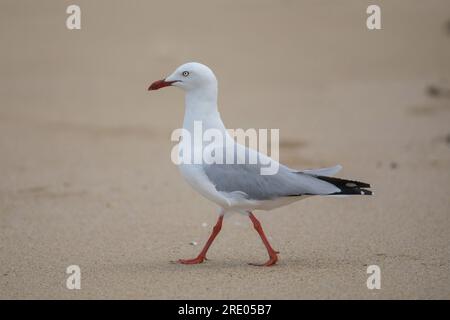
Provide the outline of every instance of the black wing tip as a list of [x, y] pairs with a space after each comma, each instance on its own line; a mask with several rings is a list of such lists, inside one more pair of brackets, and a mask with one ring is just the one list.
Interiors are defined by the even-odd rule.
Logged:
[[366, 189], [372, 186], [368, 183], [363, 182], [354, 180], [340, 179], [340, 178], [321, 176], [317, 176], [317, 178], [324, 181], [334, 185], [335, 186], [340, 189], [340, 192], [333, 193], [333, 195], [373, 195], [373, 192]]
[[338, 192], [330, 194], [331, 195], [374, 195], [374, 193], [372, 191], [364, 189], [354, 189], [350, 190], [343, 190], [340, 192]]

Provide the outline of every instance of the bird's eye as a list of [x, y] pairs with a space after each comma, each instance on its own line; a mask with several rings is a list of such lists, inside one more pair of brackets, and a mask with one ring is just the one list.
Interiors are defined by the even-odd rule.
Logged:
[[185, 71], [181, 74], [185, 77], [187, 77], [189, 74], [189, 72], [187, 71]]

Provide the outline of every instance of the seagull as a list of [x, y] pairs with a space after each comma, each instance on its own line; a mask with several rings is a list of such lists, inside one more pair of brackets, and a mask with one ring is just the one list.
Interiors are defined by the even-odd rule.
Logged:
[[[203, 196], [219, 206], [219, 216], [210, 236], [200, 253], [194, 259], [181, 259], [177, 261], [182, 264], [197, 264], [202, 263], [206, 260], [206, 255], [211, 245], [221, 230], [224, 216], [226, 213], [237, 212], [248, 216], [266, 248], [270, 259], [262, 264], [250, 264], [261, 266], [272, 266], [277, 263], [279, 252], [272, 247], [267, 238], [259, 221], [252, 212], [256, 210], [268, 211], [314, 195], [332, 196], [353, 195], [371, 195], [370, 184], [358, 181], [349, 180], [333, 177], [342, 167], [338, 165], [330, 168], [313, 169], [300, 171], [292, 169], [261, 153], [236, 142], [227, 130], [218, 111], [217, 97], [218, 93], [218, 81], [212, 70], [205, 65], [195, 62], [190, 62], [180, 66], [170, 75], [164, 79], [153, 82], [148, 89], [150, 91], [172, 86], [185, 90], [185, 112], [183, 124], [183, 131], [194, 135], [195, 122], [200, 122], [205, 130], [212, 129], [222, 134], [225, 141], [211, 141], [213, 151], [226, 153], [231, 150], [246, 157], [252, 155], [261, 160], [256, 163], [248, 163], [236, 160], [240, 157], [233, 155], [233, 163], [224, 163], [204, 160], [197, 163], [182, 162], [178, 164], [179, 171], [189, 185]], [[263, 165], [275, 165], [278, 169], [275, 174], [261, 174]], [[194, 138], [190, 143], [194, 154], [198, 151]]]

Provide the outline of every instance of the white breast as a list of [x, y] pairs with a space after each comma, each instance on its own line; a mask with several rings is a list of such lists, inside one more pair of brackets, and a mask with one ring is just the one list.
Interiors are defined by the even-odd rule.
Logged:
[[202, 165], [190, 164], [179, 164], [178, 167], [181, 174], [191, 187], [198, 192], [211, 201], [215, 202], [224, 209], [228, 208], [232, 205], [223, 194], [217, 191], [214, 185], [210, 182], [208, 178], [204, 172]]

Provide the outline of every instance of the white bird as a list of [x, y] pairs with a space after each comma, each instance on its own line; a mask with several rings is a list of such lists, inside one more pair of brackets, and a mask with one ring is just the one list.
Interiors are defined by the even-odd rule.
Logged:
[[[300, 171], [288, 168], [265, 155], [235, 142], [226, 129], [221, 119], [217, 105], [218, 83], [216, 77], [210, 68], [200, 63], [190, 62], [180, 66], [167, 78], [154, 82], [147, 90], [155, 90], [169, 86], [175, 86], [185, 90], [185, 111], [183, 129], [194, 135], [194, 122], [201, 121], [204, 130], [213, 129], [222, 134], [225, 140], [212, 142], [214, 151], [224, 153], [234, 151], [234, 163], [213, 163], [204, 160], [200, 163], [182, 163], [178, 165], [181, 174], [190, 185], [203, 196], [217, 204], [220, 208], [218, 220], [205, 246], [195, 259], [177, 260], [183, 264], [195, 264], [202, 263], [206, 258], [206, 254], [210, 246], [221, 229], [224, 215], [229, 212], [238, 212], [248, 215], [261, 238], [269, 254], [269, 260], [265, 263], [259, 265], [268, 266], [276, 265], [278, 252], [273, 249], [264, 233], [260, 223], [252, 212], [256, 210], [269, 210], [280, 207], [313, 195], [371, 195], [370, 185], [362, 182], [342, 179], [331, 177], [342, 168], [339, 164], [335, 167]], [[255, 155], [261, 160], [256, 164], [240, 164], [237, 159], [242, 153], [244, 156]], [[278, 166], [278, 173], [271, 175], [261, 175], [262, 163]], [[202, 149], [197, 147], [192, 139], [191, 144], [191, 149], [194, 155]], [[202, 141], [202, 147], [206, 143]]]

